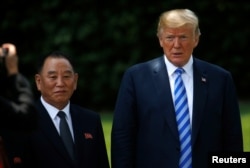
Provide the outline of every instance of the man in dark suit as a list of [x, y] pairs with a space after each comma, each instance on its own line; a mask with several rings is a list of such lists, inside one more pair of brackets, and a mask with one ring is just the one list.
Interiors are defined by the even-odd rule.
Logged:
[[[193, 49], [198, 45], [200, 34], [197, 17], [191, 10], [185, 9], [178, 9], [165, 12], [160, 16], [157, 35], [161, 46], [164, 52], [164, 56], [142, 63], [133, 66], [126, 71], [122, 80], [115, 108], [111, 138], [111, 158], [112, 168], [174, 168], [181, 167], [206, 168], [208, 164], [210, 152], [233, 152], [237, 151], [242, 152], [243, 148], [241, 124], [238, 101], [232, 78], [229, 72], [218, 66], [200, 60], [192, 56]], [[175, 86], [175, 81], [178, 75], [174, 72], [180, 67], [182, 72], [181, 78], [185, 86], [182, 92], [186, 91], [188, 104], [183, 106], [187, 112], [187, 118], [184, 125], [191, 127], [191, 129], [183, 128], [186, 132], [182, 132], [184, 136], [179, 136], [180, 129], [178, 124], [181, 117], [175, 115], [180, 106], [174, 106], [177, 104]], [[187, 160], [183, 159], [182, 153], [186, 154]], [[190, 137], [185, 140], [181, 139], [185, 137]], [[186, 144], [181, 143], [184, 140]]]
[[36, 124], [36, 113], [34, 104], [33, 99], [33, 94], [30, 83], [24, 75], [20, 73], [19, 69], [17, 52], [15, 44], [9, 43], [5, 43], [0, 46], [0, 140], [0, 167], [8, 168], [9, 166], [14, 167], [18, 167], [22, 161], [21, 155], [18, 151], [18, 144], [23, 141], [19, 137], [20, 134], [26, 134], [34, 128]]
[[[26, 166], [32, 168], [93, 168], [109, 168], [109, 165], [101, 121], [99, 114], [74, 104], [70, 103], [70, 99], [77, 86], [78, 75], [73, 68], [72, 61], [64, 54], [60, 52], [52, 52], [38, 61], [38, 72], [35, 76], [35, 80], [37, 88], [40, 92], [41, 96], [36, 105], [38, 112], [38, 129], [34, 131], [27, 145], [26, 160]], [[71, 144], [68, 151], [68, 143], [64, 143], [63, 133], [65, 132], [61, 130], [62, 117], [57, 115], [60, 110], [66, 117], [66, 121], [69, 128]]]
[[31, 126], [35, 126], [35, 117], [36, 115], [33, 98], [33, 93], [29, 82], [26, 77], [22, 75], [19, 71], [18, 64], [18, 58], [16, 48], [14, 44], [8, 43], [4, 43], [0, 48], [0, 107], [0, 128], [6, 128], [16, 130], [27, 129]]

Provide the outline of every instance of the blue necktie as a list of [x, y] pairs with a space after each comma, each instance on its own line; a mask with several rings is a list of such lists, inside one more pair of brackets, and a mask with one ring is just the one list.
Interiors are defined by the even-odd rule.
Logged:
[[184, 71], [182, 68], [178, 68], [177, 70], [176, 68], [175, 75], [176, 73], [177, 77], [175, 80], [175, 91], [174, 89], [175, 102], [174, 100], [176, 115], [176, 119], [178, 127], [180, 144], [180, 154], [179, 167], [182, 168], [192, 168], [192, 162], [191, 133], [191, 127], [189, 115], [188, 104], [186, 92], [184, 84], [181, 76]]
[[65, 117], [66, 115], [63, 111], [59, 111], [57, 115], [60, 117], [59, 130], [60, 128], [60, 135], [69, 154], [72, 160], [74, 161], [75, 157], [74, 159], [74, 144], [72, 136], [70, 132], [69, 127], [68, 125]]

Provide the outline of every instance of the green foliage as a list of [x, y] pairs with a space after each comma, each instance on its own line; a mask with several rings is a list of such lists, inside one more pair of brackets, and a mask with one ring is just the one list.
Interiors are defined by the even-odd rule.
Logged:
[[[195, 56], [220, 65], [231, 71], [235, 79], [238, 90], [241, 97], [246, 96], [244, 90], [248, 87], [250, 80], [250, 73], [246, 69], [249, 58], [245, 53], [248, 45], [249, 25], [245, 19], [250, 8], [250, 2], [243, 3], [226, 0], [211, 1], [201, 0], [192, 3], [182, 0], [173, 0], [160, 2], [123, 0], [111, 1], [76, 0], [72, 1], [54, 0], [42, 0], [33, 1], [29, 0], [19, 1], [10, 0], [8, 1], [3, 1], [0, 8], [3, 15], [0, 16], [1, 21], [0, 28], [0, 42], [12, 42], [16, 44], [20, 58], [20, 67], [23, 73], [33, 80], [35, 65], [34, 63], [39, 55], [46, 53], [52, 50], [61, 50], [71, 55], [77, 64], [76, 68], [80, 76], [78, 89], [74, 96], [73, 100], [82, 105], [100, 110], [109, 109], [113, 109], [116, 97], [123, 72], [131, 65], [140, 62], [162, 55], [162, 50], [156, 37], [156, 28], [158, 18], [161, 12], [174, 8], [189, 8], [195, 11], [200, 19], [200, 26], [202, 34], [199, 45], [194, 52]], [[241, 71], [245, 71], [244, 78]]]

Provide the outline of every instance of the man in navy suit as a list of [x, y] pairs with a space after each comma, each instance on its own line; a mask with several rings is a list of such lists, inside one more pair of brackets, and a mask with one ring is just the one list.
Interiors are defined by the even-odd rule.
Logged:
[[175, 113], [174, 100], [174, 83], [176, 76], [174, 72], [177, 68], [182, 68], [184, 72], [181, 77], [184, 83], [187, 94], [190, 121], [191, 127], [191, 154], [192, 158], [189, 167], [198, 168], [206, 168], [208, 164], [210, 152], [228, 152], [243, 151], [242, 133], [238, 99], [231, 75], [228, 71], [220, 67], [195, 58], [192, 54], [199, 41], [200, 33], [197, 16], [190, 9], [177, 9], [164, 12], [159, 19], [157, 34], [160, 45], [163, 49], [164, 55], [144, 63], [137, 64], [128, 69], [125, 73], [122, 80], [115, 108], [111, 138], [111, 156], [112, 168], [178, 168], [180, 155], [180, 142]]
[[[109, 165], [101, 121], [99, 114], [90, 110], [71, 103], [70, 99], [77, 86], [78, 75], [75, 71], [72, 62], [68, 56], [60, 52], [56, 51], [42, 57], [42, 59], [38, 61], [38, 72], [35, 76], [35, 80], [37, 88], [40, 92], [41, 96], [36, 105], [39, 114], [38, 125], [38, 129], [33, 132], [30, 138], [28, 138], [28, 143], [26, 147], [25, 166], [32, 168], [109, 168]], [[59, 111], [63, 111], [66, 116], [67, 125], [69, 126], [71, 142], [73, 139], [73, 146], [71, 149], [73, 152], [73, 158], [68, 151], [64, 142], [61, 137], [60, 123], [61, 121], [60, 117], [57, 115]]]

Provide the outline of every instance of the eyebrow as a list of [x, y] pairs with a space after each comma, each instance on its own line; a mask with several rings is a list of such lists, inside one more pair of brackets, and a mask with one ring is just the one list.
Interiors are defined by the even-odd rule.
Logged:
[[[55, 74], [57, 72], [55, 71], [51, 70], [46, 73], [48, 74]], [[74, 71], [72, 70], [68, 70], [64, 71], [64, 73], [74, 73]]]

